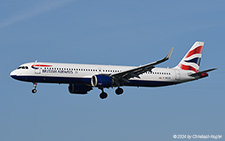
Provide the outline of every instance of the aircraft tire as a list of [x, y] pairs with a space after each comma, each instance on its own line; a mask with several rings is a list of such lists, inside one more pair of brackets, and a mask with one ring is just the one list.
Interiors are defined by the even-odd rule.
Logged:
[[36, 93], [37, 91], [38, 90], [34, 89], [33, 88], [32, 93]]
[[99, 95], [101, 99], [103, 99], [107, 98], [108, 94], [107, 96], [107, 93], [103, 92]]
[[121, 88], [117, 88], [115, 91], [115, 92], [117, 95], [121, 95], [123, 93], [123, 89]]

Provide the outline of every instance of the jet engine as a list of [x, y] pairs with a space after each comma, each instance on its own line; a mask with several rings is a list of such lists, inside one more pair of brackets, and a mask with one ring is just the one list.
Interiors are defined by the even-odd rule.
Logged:
[[92, 90], [92, 87], [84, 85], [78, 84], [69, 84], [69, 87], [68, 88], [70, 93], [73, 94], [87, 94], [88, 91]]
[[91, 81], [91, 85], [94, 87], [111, 87], [113, 85], [114, 81], [112, 77], [108, 75], [104, 75], [100, 74], [102, 75], [96, 75], [92, 76]]

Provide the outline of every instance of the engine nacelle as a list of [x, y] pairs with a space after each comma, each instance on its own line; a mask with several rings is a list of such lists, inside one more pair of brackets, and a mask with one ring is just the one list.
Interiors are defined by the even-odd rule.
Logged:
[[68, 88], [70, 93], [73, 94], [87, 94], [88, 91], [92, 90], [92, 87], [84, 85], [78, 84], [69, 84], [69, 87]]
[[91, 81], [91, 85], [94, 87], [111, 87], [112, 86], [114, 82], [112, 78], [113, 77], [111, 77], [107, 75], [94, 75], [93, 77], [92, 75]]

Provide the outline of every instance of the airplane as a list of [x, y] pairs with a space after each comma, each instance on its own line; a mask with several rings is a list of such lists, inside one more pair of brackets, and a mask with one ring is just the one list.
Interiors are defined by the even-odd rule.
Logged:
[[32, 93], [37, 93], [37, 83], [50, 83], [69, 84], [68, 89], [71, 94], [86, 94], [90, 91], [95, 87], [99, 88], [101, 91], [100, 95], [99, 95], [101, 99], [105, 99], [109, 95], [103, 90], [106, 88], [111, 88], [116, 87], [115, 94], [120, 95], [125, 91], [120, 87], [124, 86], [147, 87], [157, 87], [173, 85], [195, 80], [207, 77], [210, 71], [216, 70], [216, 68], [206, 70], [202, 71], [199, 71], [200, 64], [204, 42], [195, 42], [194, 44], [183, 58], [178, 65], [172, 68], [160, 68], [154, 67], [157, 65], [168, 60], [170, 57], [174, 48], [171, 49], [167, 55], [163, 59], [144, 65], [136, 67], [134, 66], [126, 66], [104, 65], [78, 64], [55, 63], [41, 62], [37, 62], [37, 61], [20, 65], [17, 69], [12, 71], [10, 74], [11, 77], [17, 80], [29, 82], [33, 82], [33, 88]]

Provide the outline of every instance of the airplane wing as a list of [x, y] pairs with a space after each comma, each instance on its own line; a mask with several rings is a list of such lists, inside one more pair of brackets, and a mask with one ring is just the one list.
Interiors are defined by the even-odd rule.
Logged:
[[116, 83], [120, 83], [117, 85], [123, 84], [125, 82], [129, 82], [127, 81], [131, 78], [135, 78], [134, 77], [140, 78], [139, 75], [144, 73], [148, 71], [151, 71], [154, 67], [154, 66], [163, 62], [167, 61], [170, 57], [174, 48], [174, 46], [169, 52], [167, 55], [167, 56], [160, 60], [144, 65], [139, 67], [121, 72], [113, 74], [111, 74], [111, 78], [112, 76], [116, 82]]

